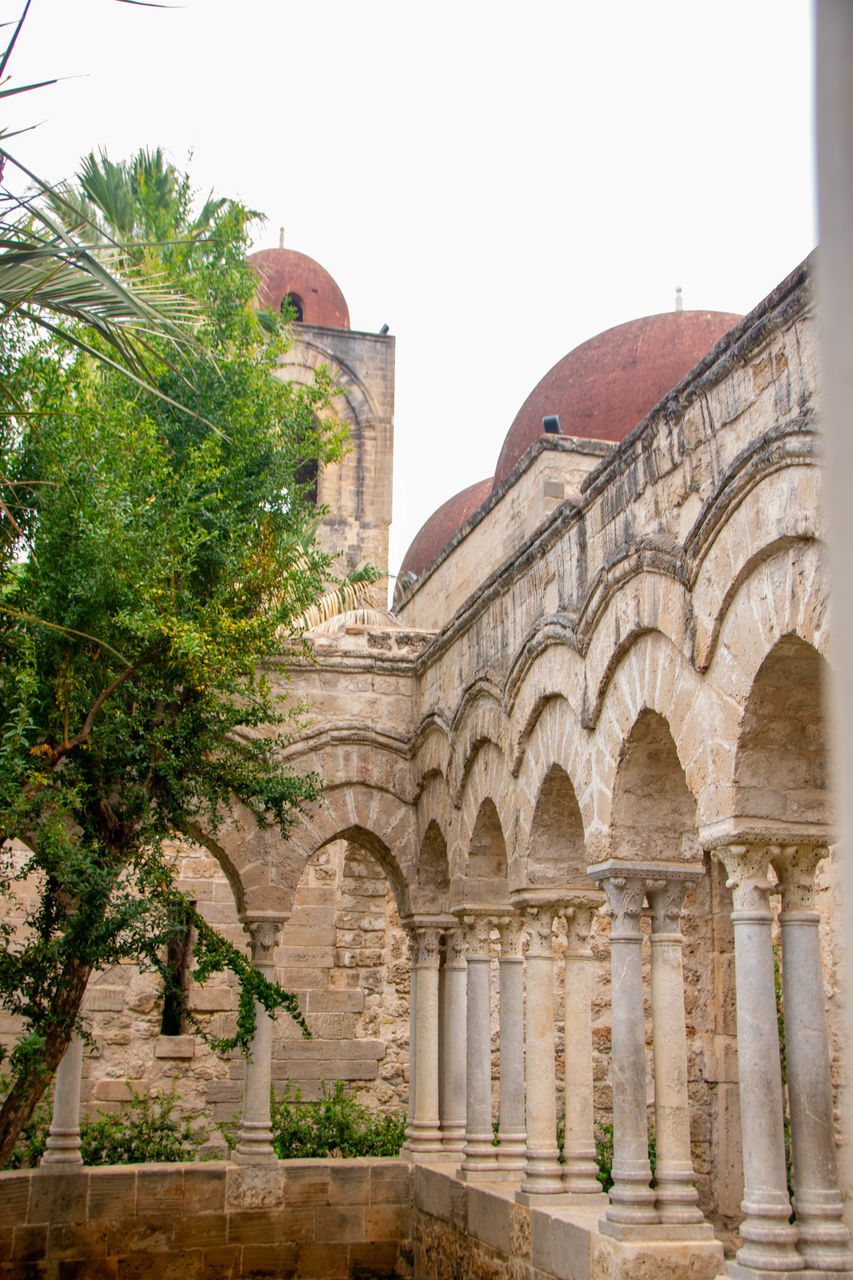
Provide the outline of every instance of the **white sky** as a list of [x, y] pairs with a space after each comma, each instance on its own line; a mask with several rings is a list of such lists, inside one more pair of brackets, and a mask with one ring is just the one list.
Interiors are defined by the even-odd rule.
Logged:
[[[9, 68], [16, 83], [61, 74], [64, 83], [5, 103], [12, 125], [44, 121], [9, 147], [46, 181], [71, 176], [82, 153], [101, 146], [116, 160], [143, 146], [162, 145], [180, 165], [191, 155], [197, 187], [240, 198], [269, 215], [255, 247], [275, 246], [283, 223], [287, 244], [319, 260], [338, 281], [348, 301], [353, 327], [376, 331], [386, 321], [398, 340], [392, 570], [425, 518], [454, 492], [492, 473], [504, 436], [526, 394], [558, 358], [593, 334], [630, 318], [673, 308], [675, 285], [683, 286], [686, 308], [748, 311], [814, 247], [811, 14], [806, 0], [645, 0], [527, 0], [524, 5], [482, 0], [380, 3], [376, 0], [188, 0], [173, 10], [138, 8], [112, 0], [35, 0]], [[1, 2], [2, 19], [17, 18], [23, 3]]]

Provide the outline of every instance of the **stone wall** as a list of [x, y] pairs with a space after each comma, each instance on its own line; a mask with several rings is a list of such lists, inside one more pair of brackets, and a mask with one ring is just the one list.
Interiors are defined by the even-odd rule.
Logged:
[[72, 1172], [0, 1173], [0, 1272], [5, 1280], [245, 1280], [309, 1280], [360, 1280], [411, 1276], [411, 1167], [397, 1159], [294, 1161], [263, 1169], [217, 1163], [86, 1169]]

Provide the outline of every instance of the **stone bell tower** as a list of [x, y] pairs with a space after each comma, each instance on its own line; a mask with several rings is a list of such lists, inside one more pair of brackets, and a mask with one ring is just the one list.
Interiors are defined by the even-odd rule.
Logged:
[[[332, 276], [312, 258], [283, 246], [254, 253], [248, 260], [259, 276], [257, 305], [264, 310], [279, 311], [288, 302], [296, 313], [294, 346], [281, 359], [281, 377], [308, 385], [319, 365], [327, 366], [341, 391], [332, 404], [336, 417], [349, 425], [349, 450], [341, 463], [324, 469], [317, 479], [317, 504], [329, 508], [318, 533], [322, 546], [339, 556], [335, 569], [342, 575], [368, 560], [386, 573], [388, 568], [388, 536], [392, 507], [393, 422], [395, 363], [395, 338], [389, 334], [352, 331], [346, 300]], [[375, 605], [384, 605], [386, 593], [384, 582], [373, 588]]]

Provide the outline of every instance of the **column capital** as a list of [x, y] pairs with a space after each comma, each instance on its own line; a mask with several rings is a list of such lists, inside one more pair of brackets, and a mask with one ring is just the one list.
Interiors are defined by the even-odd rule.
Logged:
[[727, 873], [727, 887], [732, 890], [734, 912], [739, 913], [743, 912], [771, 916], [769, 895], [775, 888], [768, 876], [771, 860], [778, 847], [765, 842], [751, 843], [734, 843], [717, 846], [712, 855], [723, 864]]
[[815, 913], [815, 875], [819, 862], [828, 854], [828, 847], [820, 844], [791, 844], [780, 846], [771, 851], [771, 861], [777, 876], [782, 897], [782, 912]]
[[640, 922], [645, 894], [645, 879], [642, 866], [620, 861], [613, 860], [588, 868], [588, 874], [595, 883], [606, 892], [610, 914], [612, 918], [611, 936], [633, 937], [641, 938]]
[[501, 944], [501, 958], [515, 957], [521, 958], [523, 936], [526, 924], [523, 914], [515, 911], [496, 918], [496, 922], [500, 936]]
[[553, 923], [556, 909], [552, 903], [540, 902], [526, 907], [526, 923], [529, 939], [528, 957], [537, 956], [551, 956], [553, 952]]
[[276, 916], [243, 916], [240, 921], [251, 938], [252, 960], [257, 967], [274, 967], [274, 954], [280, 932], [286, 923], [288, 917]]
[[451, 928], [444, 931], [445, 959], [445, 968], [463, 967], [465, 963], [465, 940], [463, 928], [456, 924]]
[[646, 882], [646, 896], [649, 906], [648, 914], [651, 919], [653, 935], [668, 934], [672, 935], [680, 934], [681, 915], [684, 898], [690, 882], [685, 878], [662, 878], [658, 880], [650, 880]]
[[464, 932], [468, 958], [475, 956], [487, 956], [489, 952], [489, 938], [495, 915], [500, 914], [496, 908], [487, 908], [476, 906], [463, 906], [454, 911]]

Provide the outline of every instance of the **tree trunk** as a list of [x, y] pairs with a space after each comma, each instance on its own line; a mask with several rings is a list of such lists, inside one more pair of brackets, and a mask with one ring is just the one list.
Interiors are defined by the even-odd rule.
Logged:
[[23, 1071], [15, 1076], [10, 1090], [0, 1110], [0, 1170], [6, 1166], [22, 1129], [30, 1119], [45, 1089], [50, 1082], [70, 1041], [91, 969], [73, 959], [69, 959], [57, 984], [57, 990], [53, 1004], [54, 1018], [47, 1031], [44, 1052]]

